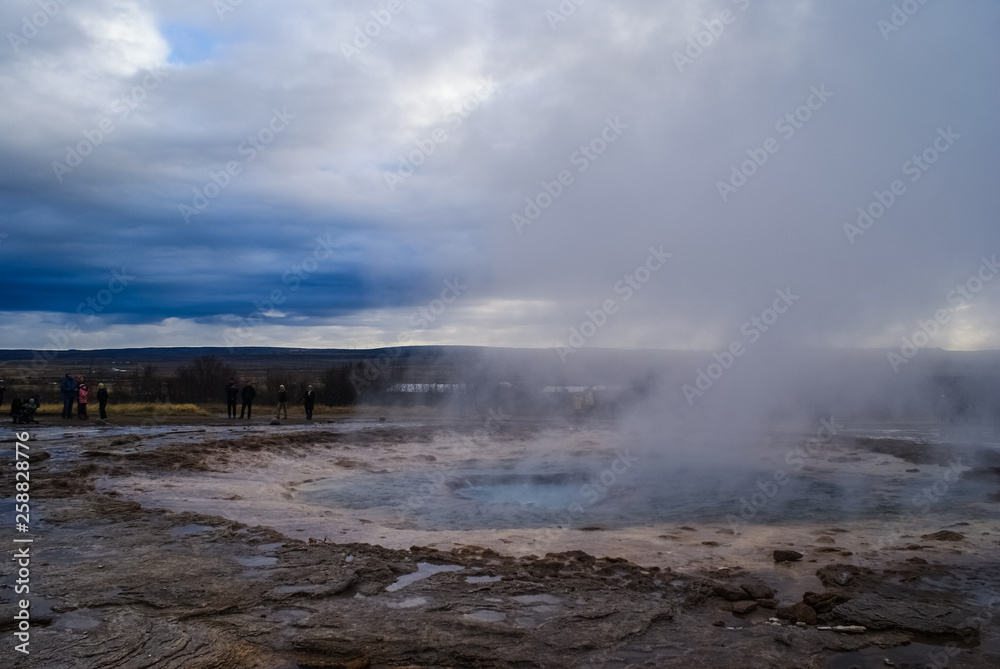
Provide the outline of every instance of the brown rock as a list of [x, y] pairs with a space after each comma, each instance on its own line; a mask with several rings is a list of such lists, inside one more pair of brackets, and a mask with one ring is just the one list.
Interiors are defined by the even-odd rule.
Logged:
[[921, 538], [926, 540], [947, 541], [960, 541], [965, 539], [965, 535], [957, 532], [947, 530], [943, 530], [938, 532], [930, 534], [921, 535]]
[[793, 624], [800, 622], [809, 625], [815, 625], [818, 619], [815, 610], [807, 604], [801, 602], [789, 607], [779, 607], [775, 613], [778, 618], [789, 620]]
[[719, 584], [714, 584], [713, 591], [715, 595], [734, 602], [746, 599], [747, 595], [743, 589], [727, 583], [717, 583]]
[[762, 583], [742, 583], [740, 586], [744, 592], [748, 595], [750, 599], [758, 600], [774, 598], [775, 594], [774, 589]]
[[742, 615], [748, 613], [757, 607], [757, 602], [750, 600], [743, 600], [733, 603], [732, 608], [733, 613], [737, 615]]
[[833, 592], [818, 593], [806, 592], [803, 597], [803, 602], [814, 609], [815, 613], [824, 613], [830, 611], [836, 605], [849, 601], [850, 598], [839, 593]]
[[776, 563], [795, 561], [802, 559], [803, 554], [797, 551], [792, 550], [776, 549], [773, 553], [773, 558]]
[[777, 608], [778, 604], [778, 600], [773, 598], [768, 599], [763, 599], [757, 600], [757, 604], [763, 608], [773, 609]]
[[817, 576], [825, 587], [838, 586], [844, 586], [855, 583], [860, 578], [872, 576], [874, 572], [868, 568], [845, 564], [833, 564], [822, 567], [815, 572]]

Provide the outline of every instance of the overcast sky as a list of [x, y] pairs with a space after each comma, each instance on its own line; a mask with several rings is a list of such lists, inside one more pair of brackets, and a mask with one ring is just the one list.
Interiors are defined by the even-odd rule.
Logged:
[[165, 345], [356, 347], [403, 344], [640, 347], [721, 350], [758, 332], [773, 343], [896, 348], [924, 326], [928, 346], [961, 349], [1000, 348], [997, 188], [1000, 123], [1000, 4], [993, 2], [742, 0], [648, 2], [434, 1], [92, 0], [11, 0], [0, 5], [0, 264], [0, 348], [92, 348]]

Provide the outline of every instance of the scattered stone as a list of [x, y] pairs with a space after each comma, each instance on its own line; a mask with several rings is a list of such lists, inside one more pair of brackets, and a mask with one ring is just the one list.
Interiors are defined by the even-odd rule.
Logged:
[[819, 626], [815, 629], [826, 631], [832, 631], [849, 634], [862, 634], [867, 632], [867, 628], [859, 625], [839, 625], [835, 626]]
[[701, 544], [703, 545], [712, 547], [719, 546], [719, 543], [715, 541], [702, 541]]
[[816, 541], [818, 543], [823, 543], [830, 544], [835, 543], [835, 538], [828, 536], [824, 535], [817, 538]]
[[837, 605], [847, 601], [851, 598], [837, 592], [830, 592], [820, 593], [806, 592], [803, 596], [803, 602], [814, 609], [818, 613], [825, 613], [831, 610]]
[[802, 623], [806, 625], [815, 625], [817, 622], [817, 615], [814, 609], [803, 602], [787, 607], [780, 607], [776, 610], [776, 614], [779, 618], [788, 620], [794, 624]]
[[922, 558], [914, 556], [906, 559], [906, 561], [915, 564], [929, 564], [928, 561]]
[[718, 627], [724, 627], [725, 625], [724, 621], [720, 620], [717, 620], [712, 623], [713, 626]]
[[280, 425], [280, 421], [276, 418], [270, 421], [270, 425], [274, 426], [279, 425]]
[[782, 633], [776, 634], [774, 636], [775, 641], [784, 645], [791, 648], [792, 642], [792, 633], [789, 631], [787, 631]]
[[847, 564], [832, 564], [821, 568], [815, 572], [817, 576], [825, 587], [836, 586], [844, 586], [852, 584], [859, 577], [867, 577], [871, 576], [875, 573], [870, 569]]
[[695, 528], [688, 526], [684, 525], [686, 526], [680, 526], [679, 529], [689, 531], [696, 531]]
[[774, 598], [776, 590], [762, 583], [743, 583], [739, 586], [751, 599], [758, 600], [765, 600]]
[[776, 563], [796, 561], [803, 558], [803, 554], [797, 551], [781, 549], [776, 549], [773, 553], [773, 558]]
[[930, 534], [921, 535], [921, 538], [926, 540], [945, 541], [960, 541], [965, 539], [965, 535], [957, 532], [947, 530], [943, 530], [938, 532]]
[[922, 546], [918, 544], [909, 544], [903, 548], [905, 549], [903, 550], [923, 550], [923, 546]]
[[918, 472], [922, 471], [917, 468], [911, 468], [906, 470], [907, 473], [920, 473]]
[[732, 612], [736, 615], [742, 615], [750, 612], [757, 608], [757, 602], [750, 600], [743, 600], [733, 603], [732, 608]]
[[844, 557], [848, 557], [853, 555], [852, 551], [841, 550], [839, 554]]
[[734, 602], [747, 599], [747, 594], [742, 588], [726, 583], [720, 583], [714, 585], [713, 591], [715, 595]]
[[778, 604], [778, 600], [774, 598], [770, 598], [764, 599], [757, 600], [758, 605], [764, 608], [773, 609], [777, 608]]

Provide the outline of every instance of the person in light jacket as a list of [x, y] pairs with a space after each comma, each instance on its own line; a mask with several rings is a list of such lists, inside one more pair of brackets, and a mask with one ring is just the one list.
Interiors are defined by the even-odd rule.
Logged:
[[89, 393], [89, 388], [85, 381], [83, 376], [79, 375], [77, 378], [77, 390], [78, 396], [77, 400], [78, 404], [78, 418], [84, 420], [88, 419], [87, 410], [87, 405]]
[[276, 418], [282, 418], [282, 412], [284, 412], [284, 418], [287, 419], [287, 408], [288, 394], [284, 385], [280, 385], [278, 392], [278, 403], [276, 415]]

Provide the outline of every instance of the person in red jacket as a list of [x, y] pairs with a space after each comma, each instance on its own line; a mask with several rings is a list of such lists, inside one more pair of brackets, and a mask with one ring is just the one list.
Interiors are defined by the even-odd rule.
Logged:
[[85, 420], [88, 418], [87, 413], [87, 405], [89, 392], [89, 388], [86, 383], [83, 376], [79, 375], [77, 378], [78, 392], [78, 418]]

